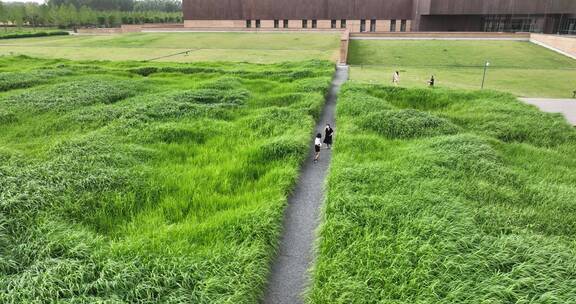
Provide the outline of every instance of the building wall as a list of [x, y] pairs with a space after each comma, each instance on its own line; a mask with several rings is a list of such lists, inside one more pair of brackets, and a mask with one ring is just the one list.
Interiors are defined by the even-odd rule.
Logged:
[[558, 14], [576, 12], [576, 1], [572, 0], [414, 0], [420, 3], [420, 14], [425, 15], [478, 15], [501, 14]]
[[343, 19], [411, 19], [413, 14], [412, 10], [413, 0], [183, 0], [183, 11], [185, 20], [234, 20], [257, 19], [265, 20], [282, 19], [316, 19], [320, 20]]
[[[193, 28], [243, 28], [247, 25], [245, 20], [184, 20], [184, 27]], [[255, 23], [251, 25], [255, 28]]]
[[370, 31], [370, 19], [377, 19], [376, 31], [381, 32], [391, 31], [389, 21], [393, 19], [397, 20], [397, 31], [400, 31], [400, 20], [408, 20], [406, 31], [482, 31], [482, 15], [546, 15], [543, 25], [544, 32], [551, 33], [557, 26], [561, 15], [576, 15], [576, 0], [183, 0], [183, 10], [186, 27], [217, 28], [245, 28], [245, 20], [252, 20], [252, 27], [255, 28], [255, 20], [261, 20], [261, 28], [273, 28], [273, 20], [278, 18], [282, 29], [282, 20], [289, 19], [290, 29], [302, 29], [302, 19], [309, 20], [308, 29], [312, 28], [312, 19], [318, 20], [318, 29], [330, 29], [330, 19], [337, 19], [337, 28], [340, 28], [340, 20], [345, 18], [351, 32], [360, 32], [360, 19], [367, 20], [366, 31]]
[[[246, 28], [246, 20], [184, 20], [184, 28], [221, 29], [240, 30], [245, 30], [256, 29], [256, 20], [251, 19], [251, 28]], [[307, 19], [307, 28], [303, 29], [302, 24], [302, 19], [293, 19], [288, 21], [288, 30], [330, 30], [331, 29], [331, 20], [317, 20], [317, 28], [312, 28], [312, 19]], [[350, 32], [355, 33], [359, 33], [361, 28], [361, 20], [346, 20], [346, 29]], [[376, 32], [389, 32], [391, 29], [391, 20], [376, 20]], [[274, 29], [274, 20], [260, 20], [260, 29]], [[396, 20], [396, 30], [394, 31], [400, 32], [402, 20]], [[365, 32], [370, 32], [370, 28], [371, 20], [366, 20], [366, 25]], [[335, 30], [341, 30], [341, 21], [339, 18], [336, 22], [336, 26]], [[406, 20], [406, 31], [410, 31], [411, 20]], [[283, 30], [283, 20], [279, 19], [279, 30]]]

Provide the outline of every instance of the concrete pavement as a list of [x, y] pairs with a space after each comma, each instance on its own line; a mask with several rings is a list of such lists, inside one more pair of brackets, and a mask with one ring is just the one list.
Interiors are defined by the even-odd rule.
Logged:
[[537, 106], [541, 111], [552, 113], [560, 113], [564, 115], [567, 120], [571, 125], [576, 126], [576, 99], [563, 99], [541, 98], [519, 98], [526, 103]]

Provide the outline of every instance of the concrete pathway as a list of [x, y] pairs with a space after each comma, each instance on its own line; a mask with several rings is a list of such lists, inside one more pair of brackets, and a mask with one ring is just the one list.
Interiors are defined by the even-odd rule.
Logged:
[[[319, 162], [313, 163], [313, 138], [310, 138], [310, 154], [302, 168], [296, 187], [288, 202], [288, 206], [284, 215], [283, 230], [278, 255], [272, 266], [267, 289], [262, 303], [271, 304], [294, 304], [303, 303], [302, 295], [308, 285], [309, 279], [308, 271], [314, 260], [315, 231], [320, 222], [320, 212], [324, 199], [324, 186], [331, 158], [331, 150], [322, 149]], [[315, 133], [322, 133], [327, 122], [335, 126], [335, 111], [337, 95], [340, 87], [348, 78], [348, 66], [338, 66], [332, 82], [321, 117], [316, 126]], [[337, 127], [334, 134], [338, 133]]]
[[541, 111], [552, 113], [560, 113], [564, 115], [567, 120], [571, 125], [576, 126], [576, 99], [560, 99], [538, 98], [519, 98], [526, 103], [537, 106]]

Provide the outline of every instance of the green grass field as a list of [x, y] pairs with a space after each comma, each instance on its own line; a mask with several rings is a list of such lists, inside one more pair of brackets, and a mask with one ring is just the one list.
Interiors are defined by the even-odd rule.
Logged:
[[120, 62], [116, 63], [32, 59], [24, 57], [5, 57], [0, 59], [0, 173], [0, 303], [255, 303], [261, 294], [278, 236], [283, 210], [298, 173], [299, 165], [306, 155], [312, 128], [322, 106], [333, 68], [331, 62], [319, 61], [265, 65], [221, 63], [183, 64]]
[[387, 84], [391, 83], [393, 71], [398, 70], [401, 75], [401, 86], [410, 87], [425, 87], [432, 74], [436, 77], [438, 87], [462, 89], [479, 89], [482, 83], [483, 65], [486, 60], [491, 63], [487, 73], [485, 88], [513, 93], [518, 96], [535, 97], [559, 97], [570, 98], [576, 87], [576, 60], [569, 58], [528, 42], [514, 41], [448, 41], [434, 40], [430, 41], [400, 40], [352, 40], [350, 47], [349, 62], [352, 66], [351, 79], [355, 81]]
[[21, 54], [35, 57], [48, 58], [62, 58], [78, 60], [148, 60], [172, 62], [220, 61], [270, 63], [289, 61], [326, 60], [336, 61], [338, 55], [339, 43], [339, 38], [338, 34], [300, 33], [134, 33], [118, 35], [90, 35], [4, 40], [0, 41], [0, 55], [16, 55]]
[[337, 111], [337, 133], [329, 180], [324, 222], [320, 232], [319, 255], [314, 272], [314, 285], [309, 296], [309, 303], [572, 303], [576, 295], [576, 133], [559, 114], [545, 114], [505, 93], [396, 88], [377, 85], [347, 84], [340, 96]]
[[[0, 41], [0, 66], [0, 303], [257, 303], [261, 297], [280, 232], [283, 211], [309, 147], [313, 126], [321, 111], [338, 54], [339, 35], [302, 33], [140, 33], [136, 34], [28, 38]], [[350, 47], [351, 82], [344, 87], [338, 100], [336, 137], [312, 285], [307, 295], [307, 303], [571, 303], [576, 296], [576, 131], [559, 115], [546, 114], [519, 102], [514, 96], [570, 97], [576, 86], [576, 61], [523, 41], [353, 41]], [[486, 85], [489, 90], [478, 91], [484, 59], [491, 62]], [[385, 87], [394, 70], [401, 70], [401, 88]], [[424, 88], [431, 73], [437, 77], [437, 89]]]

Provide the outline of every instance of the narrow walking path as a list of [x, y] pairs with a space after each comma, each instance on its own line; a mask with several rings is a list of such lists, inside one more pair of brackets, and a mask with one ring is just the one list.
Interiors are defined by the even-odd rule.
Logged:
[[571, 125], [576, 126], [576, 99], [563, 99], [541, 98], [519, 98], [526, 103], [537, 106], [541, 111], [552, 113], [560, 113], [564, 115], [567, 120]]
[[[308, 270], [313, 262], [313, 254], [315, 238], [315, 231], [319, 224], [321, 207], [324, 200], [324, 186], [331, 158], [331, 151], [323, 148], [318, 163], [313, 162], [312, 136], [310, 154], [303, 166], [294, 192], [288, 201], [288, 206], [285, 212], [282, 235], [278, 255], [272, 266], [267, 289], [262, 303], [271, 304], [295, 304], [303, 302], [302, 295], [309, 281]], [[331, 85], [321, 117], [316, 126], [316, 133], [323, 133], [326, 123], [335, 124], [335, 112], [337, 95], [340, 87], [348, 78], [348, 66], [338, 66]], [[339, 129], [335, 128], [335, 141]]]

